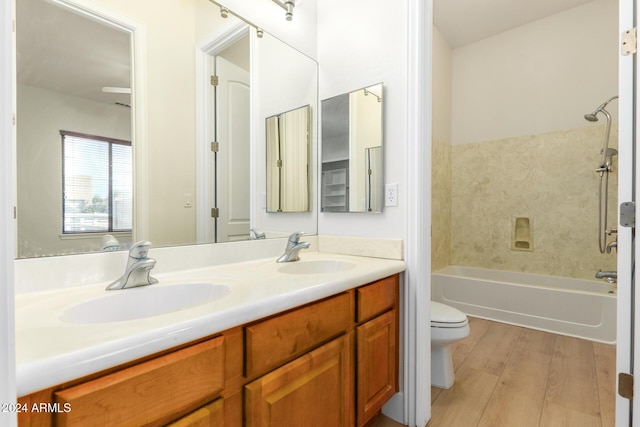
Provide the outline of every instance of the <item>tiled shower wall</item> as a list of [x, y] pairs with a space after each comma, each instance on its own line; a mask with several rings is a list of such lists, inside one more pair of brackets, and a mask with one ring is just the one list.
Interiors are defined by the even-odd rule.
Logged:
[[[571, 130], [451, 146], [451, 264], [580, 278], [593, 278], [596, 270], [616, 270], [616, 252], [601, 254], [598, 249], [598, 191], [600, 179], [595, 170], [599, 162], [605, 129], [603, 124], [595, 124]], [[512, 250], [513, 217], [529, 217], [532, 234], [532, 251]], [[611, 173], [609, 181], [609, 224], [615, 228], [617, 211], [616, 173]], [[434, 161], [446, 155], [446, 149], [434, 141]], [[445, 188], [434, 188], [434, 207], [444, 195], [439, 195]], [[611, 131], [611, 147], [617, 147], [617, 128]], [[434, 167], [434, 185], [438, 183], [438, 172], [445, 175], [446, 171], [437, 172]], [[436, 163], [446, 170], [445, 162]], [[440, 266], [434, 261], [434, 270]], [[618, 158], [614, 157], [614, 169]]]

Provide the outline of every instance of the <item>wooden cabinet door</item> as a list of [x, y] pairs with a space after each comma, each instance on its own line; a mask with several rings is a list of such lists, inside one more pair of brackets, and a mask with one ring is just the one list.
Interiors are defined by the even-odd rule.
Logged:
[[167, 425], [167, 427], [225, 427], [224, 406], [224, 399], [221, 398], [211, 403], [210, 403], [191, 413]]
[[300, 357], [245, 386], [245, 395], [246, 427], [342, 427], [353, 426], [353, 383], [354, 379], [353, 368], [352, 333], [334, 340]]
[[397, 358], [396, 321], [395, 310], [391, 310], [365, 323], [357, 328], [357, 426], [364, 426], [398, 390], [397, 379], [398, 363]]

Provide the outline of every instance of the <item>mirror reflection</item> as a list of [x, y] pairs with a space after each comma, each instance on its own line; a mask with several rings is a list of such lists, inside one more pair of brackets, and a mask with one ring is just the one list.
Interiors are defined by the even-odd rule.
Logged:
[[383, 104], [383, 85], [381, 83], [340, 95], [322, 101], [322, 157], [321, 208], [323, 212], [369, 212], [378, 213], [382, 211], [383, 189], [383, 149], [382, 126]]
[[[18, 257], [30, 257], [69, 254], [127, 248], [132, 240], [150, 240], [154, 247], [250, 239], [249, 228], [261, 229], [267, 238], [285, 236], [293, 229], [303, 229], [308, 235], [317, 233], [317, 212], [291, 213], [288, 220], [266, 214], [266, 139], [265, 118], [301, 105], [317, 106], [317, 63], [264, 31], [259, 34], [253, 26], [231, 13], [222, 18], [219, 6], [208, 0], [190, 0], [168, 3], [161, 8], [152, 7], [146, 2], [122, 2], [118, 0], [73, 1], [22, 0], [17, 3], [17, 114]], [[77, 170], [66, 180], [63, 170], [61, 133], [88, 135], [98, 141], [109, 140], [115, 149], [129, 145], [132, 152], [130, 184], [123, 179], [126, 172], [87, 177], [85, 171]], [[232, 103], [219, 99], [219, 89], [210, 84], [211, 76], [217, 73], [224, 59], [245, 76], [245, 86], [235, 84], [236, 78], [231, 76]], [[120, 210], [126, 197], [132, 199], [131, 224], [122, 226]], [[241, 98], [245, 116], [225, 129], [221, 122], [238, 113], [226, 107], [238, 107]], [[309, 157], [315, 161], [315, 117], [311, 117]], [[282, 63], [294, 64], [294, 78], [283, 72]], [[315, 187], [312, 163], [308, 188]], [[64, 185], [74, 182], [78, 184], [74, 193]], [[75, 87], [86, 79], [90, 80], [81, 91]], [[71, 100], [76, 103], [64, 108], [59, 103]], [[138, 38], [138, 28], [144, 28], [144, 37]], [[76, 53], [77, 59], [65, 56]]]
[[18, 257], [25, 257], [99, 250], [104, 234], [110, 234], [124, 245], [131, 241], [132, 217], [131, 77], [131, 58], [130, 33], [69, 9], [41, 0], [22, 0], [16, 3], [19, 28], [17, 35], [17, 125]]
[[310, 106], [306, 106], [266, 118], [267, 160], [267, 212], [304, 212], [309, 210], [309, 126]]

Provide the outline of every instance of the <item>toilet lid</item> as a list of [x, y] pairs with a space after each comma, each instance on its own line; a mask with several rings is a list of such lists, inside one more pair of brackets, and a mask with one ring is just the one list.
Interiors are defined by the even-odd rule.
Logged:
[[439, 324], [451, 326], [461, 326], [460, 324], [467, 324], [467, 318], [465, 314], [458, 310], [454, 308], [438, 302], [432, 301], [431, 304], [431, 324]]

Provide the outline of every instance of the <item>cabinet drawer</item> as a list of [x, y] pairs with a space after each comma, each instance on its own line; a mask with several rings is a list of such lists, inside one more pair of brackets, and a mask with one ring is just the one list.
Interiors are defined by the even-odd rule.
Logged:
[[301, 354], [346, 330], [349, 326], [351, 316], [350, 297], [347, 292], [320, 302], [250, 325], [245, 328], [245, 360], [246, 366], [244, 374], [248, 377], [265, 372], [280, 365], [289, 359]]
[[356, 322], [361, 322], [372, 318], [381, 313], [390, 309], [396, 305], [396, 296], [398, 285], [398, 275], [394, 275], [365, 286], [361, 287], [356, 290]]
[[71, 410], [67, 413], [56, 413], [56, 426], [79, 426], [96, 425], [131, 426], [154, 425], [168, 421], [176, 414], [198, 406], [216, 397], [224, 388], [224, 360], [225, 352], [224, 337], [218, 337], [142, 363], [88, 382], [55, 392], [55, 401], [62, 404], [69, 403]]

